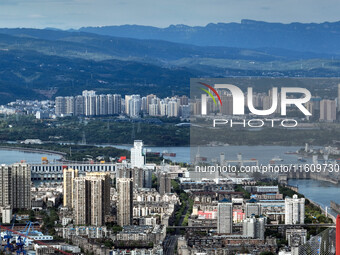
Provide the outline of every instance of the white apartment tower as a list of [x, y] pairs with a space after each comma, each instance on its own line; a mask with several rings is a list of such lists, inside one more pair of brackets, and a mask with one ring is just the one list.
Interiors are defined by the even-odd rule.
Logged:
[[320, 120], [323, 121], [332, 122], [336, 120], [336, 104], [334, 100], [321, 100], [320, 105]]
[[249, 237], [255, 239], [259, 239], [264, 240], [265, 238], [265, 233], [266, 217], [261, 217], [259, 218], [253, 217], [249, 218], [248, 218], [243, 221], [243, 236]]
[[131, 168], [135, 168], [135, 167], [139, 168], [143, 168], [145, 164], [145, 157], [143, 153], [143, 141], [139, 140], [135, 140], [134, 142], [134, 146], [135, 147], [131, 148]]
[[292, 198], [286, 197], [285, 200], [285, 224], [304, 224], [305, 212], [305, 198], [299, 198], [296, 194], [292, 196], [294, 197]]

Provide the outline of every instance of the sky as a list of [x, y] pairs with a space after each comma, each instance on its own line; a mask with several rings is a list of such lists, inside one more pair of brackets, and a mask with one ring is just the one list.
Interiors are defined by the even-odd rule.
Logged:
[[193, 26], [204, 26], [209, 23], [219, 23], [239, 22], [243, 19], [249, 19], [273, 22], [280, 22], [284, 23], [299, 22], [307, 23], [312, 22], [320, 23], [327, 21], [332, 22], [340, 20], [340, 1], [336, 0], [0, 0], [0, 27], [25, 27], [40, 28], [51, 27], [65, 29], [87, 26], [100, 26], [129, 24], [148, 25], [159, 27], [166, 27], [172, 24], [183, 24]]

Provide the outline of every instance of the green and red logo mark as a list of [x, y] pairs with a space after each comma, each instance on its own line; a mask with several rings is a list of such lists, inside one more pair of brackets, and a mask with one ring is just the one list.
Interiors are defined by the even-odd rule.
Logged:
[[[222, 102], [220, 97], [216, 90], [211, 86], [205, 83], [201, 82], [198, 82], [202, 85], [210, 89], [217, 97], [222, 107]], [[217, 102], [216, 102], [215, 98], [209, 90], [203, 88], [199, 88], [208, 94], [213, 100], [216, 106], [217, 106]]]

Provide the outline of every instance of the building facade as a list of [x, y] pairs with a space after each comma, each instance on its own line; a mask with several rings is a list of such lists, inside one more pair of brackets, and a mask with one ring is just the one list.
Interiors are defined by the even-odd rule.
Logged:
[[226, 198], [218, 203], [217, 212], [217, 232], [220, 234], [230, 234], [232, 233], [233, 219], [233, 204], [229, 201]]
[[78, 170], [70, 168], [68, 169], [63, 169], [63, 206], [66, 207], [73, 208], [73, 192], [74, 178], [78, 177]]
[[133, 179], [131, 178], [118, 178], [117, 181], [118, 200], [117, 207], [117, 217], [118, 225], [123, 226], [131, 225], [132, 224], [133, 216]]
[[305, 212], [305, 198], [299, 198], [296, 194], [292, 196], [294, 197], [292, 198], [286, 197], [285, 200], [285, 224], [304, 224]]

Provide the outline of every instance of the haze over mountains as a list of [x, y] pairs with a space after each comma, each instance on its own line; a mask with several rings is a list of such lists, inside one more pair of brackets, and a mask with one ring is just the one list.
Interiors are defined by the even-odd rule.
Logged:
[[203, 46], [220, 46], [255, 49], [260, 48], [276, 48], [287, 49], [297, 51], [336, 54], [340, 54], [340, 22], [327, 22], [319, 24], [313, 23], [308, 24], [300, 23], [283, 24], [249, 20], [242, 20], [241, 23], [227, 23], [209, 24], [204, 27], [197, 26], [193, 27], [182, 25], [172, 25], [166, 28], [159, 28], [148, 26], [129, 25], [119, 26], [93, 27], [84, 27], [79, 29], [79, 31], [89, 32], [104, 35], [142, 39], [150, 39], [163, 40], [180, 43], [184, 43]]
[[194, 77], [261, 76], [313, 76], [340, 76], [340, 23], [308, 24], [291, 24], [287, 25], [250, 21], [244, 21], [240, 24], [210, 24], [205, 27], [171, 26], [165, 29], [140, 26], [119, 26], [96, 28], [82, 28], [78, 31], [64, 31], [53, 29], [0, 29], [0, 99], [4, 103], [19, 98], [36, 99], [53, 98], [59, 95], [75, 95], [86, 89], [94, 89], [101, 93], [119, 93], [123, 94], [136, 93], [142, 94], [155, 93], [160, 96], [168, 95], [189, 93], [189, 78]]

